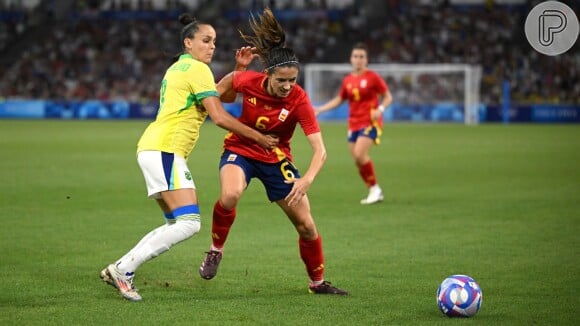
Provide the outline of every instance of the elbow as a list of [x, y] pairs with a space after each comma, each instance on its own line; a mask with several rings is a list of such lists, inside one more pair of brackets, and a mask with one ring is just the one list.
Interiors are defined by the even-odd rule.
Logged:
[[231, 103], [235, 102], [237, 95], [236, 93], [224, 93], [220, 95], [220, 101], [224, 103]]
[[327, 158], [327, 153], [325, 149], [322, 149], [320, 156], [320, 159], [323, 165], [326, 162]]
[[214, 124], [222, 128], [228, 129], [227, 128], [228, 124], [227, 123], [225, 117], [221, 114], [211, 117]]

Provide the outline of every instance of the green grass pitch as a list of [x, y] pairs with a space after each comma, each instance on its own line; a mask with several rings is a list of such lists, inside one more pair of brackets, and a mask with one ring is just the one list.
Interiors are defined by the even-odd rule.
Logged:
[[[346, 127], [343, 123], [322, 123], [328, 154], [327, 163], [309, 191], [313, 214], [324, 241], [327, 280], [352, 292], [348, 297], [318, 296], [307, 294], [307, 278], [297, 249], [297, 234], [277, 205], [268, 203], [262, 185], [254, 179], [241, 201], [218, 276], [210, 281], [200, 279], [197, 270], [210, 243], [211, 208], [218, 195], [217, 162], [225, 132], [208, 122], [202, 127], [201, 140], [188, 162], [197, 184], [203, 223], [199, 234], [139, 268], [135, 282], [145, 300], [138, 303], [127, 302], [98, 278], [98, 271], [131, 248], [144, 234], [164, 221], [154, 202], [146, 198], [144, 182], [135, 159], [136, 141], [149, 121], [50, 121], [0, 120], [0, 195], [2, 226], [0, 230], [0, 325], [459, 325], [577, 325], [580, 320], [580, 130], [577, 125], [483, 125], [474, 127], [434, 124], [386, 124], [381, 144], [370, 152], [387, 199], [381, 204], [363, 207], [358, 201], [366, 195], [345, 143]], [[480, 283], [484, 297], [481, 310], [474, 318], [453, 320], [443, 316], [435, 304], [436, 287], [446, 276], [459, 273], [470, 275]], [[311, 153], [301, 129], [297, 129], [293, 148], [296, 164], [304, 173]]]

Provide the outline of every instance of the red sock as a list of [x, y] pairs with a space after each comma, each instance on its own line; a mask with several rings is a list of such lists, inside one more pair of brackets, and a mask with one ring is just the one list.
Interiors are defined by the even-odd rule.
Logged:
[[369, 161], [361, 166], [359, 166], [359, 173], [361, 177], [365, 183], [369, 188], [377, 184], [377, 180], [372, 160], [369, 160]]
[[218, 200], [214, 206], [213, 214], [212, 227], [212, 237], [213, 245], [217, 248], [223, 248], [227, 238], [228, 234], [236, 216], [236, 212], [235, 208], [231, 210], [227, 210], [221, 206]]
[[299, 247], [300, 255], [306, 267], [307, 272], [309, 276], [312, 281], [323, 281], [324, 265], [324, 258], [322, 246], [322, 242], [320, 234], [317, 239], [313, 240], [304, 240], [301, 238], [299, 238]]

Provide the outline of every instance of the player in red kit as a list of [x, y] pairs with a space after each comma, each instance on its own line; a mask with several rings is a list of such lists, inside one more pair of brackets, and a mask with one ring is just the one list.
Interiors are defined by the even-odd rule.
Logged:
[[[259, 179], [265, 186], [268, 199], [278, 204], [293, 224], [299, 235], [299, 252], [310, 280], [309, 292], [316, 294], [327, 294], [348, 295], [347, 291], [337, 288], [323, 278], [325, 265], [321, 238], [311, 214], [307, 191], [322, 167], [326, 158], [325, 146], [313, 108], [305, 91], [296, 83], [300, 66], [293, 50], [285, 47], [285, 33], [271, 11], [266, 9], [257, 19], [252, 16], [250, 22], [254, 36], [241, 34], [242, 38], [253, 47], [242, 47], [236, 54], [236, 70], [219, 81], [217, 88], [223, 101], [234, 101], [237, 93], [243, 94], [242, 112], [239, 121], [266, 134], [279, 136], [279, 145], [272, 150], [265, 150], [247, 140], [232, 133], [226, 136], [223, 153], [220, 162], [220, 197], [214, 206], [212, 226], [212, 244], [199, 270], [201, 277], [210, 280], [216, 275], [228, 234], [236, 216], [236, 207], [243, 193], [253, 178]], [[309, 166], [302, 177], [294, 165], [290, 149], [290, 142], [297, 125], [302, 128], [312, 148], [313, 152]], [[265, 67], [264, 72], [244, 71], [256, 56], [260, 58]]]
[[[369, 189], [368, 196], [361, 200], [361, 204], [372, 204], [382, 201], [384, 198], [382, 190], [378, 183], [373, 162], [369, 154], [371, 147], [375, 144], [379, 144], [383, 126], [382, 113], [392, 102], [392, 96], [386, 83], [377, 73], [367, 68], [368, 62], [368, 51], [365, 43], [358, 43], [352, 49], [350, 59], [353, 71], [344, 78], [338, 95], [326, 103], [316, 109], [316, 114], [331, 110], [339, 106], [343, 101], [347, 100], [349, 104], [348, 135], [349, 149], [362, 179]], [[378, 99], [382, 97], [380, 105]]]

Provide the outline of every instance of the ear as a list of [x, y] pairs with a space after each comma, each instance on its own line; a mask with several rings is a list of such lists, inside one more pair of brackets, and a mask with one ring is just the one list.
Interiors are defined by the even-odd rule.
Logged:
[[184, 41], [184, 45], [186, 49], [188, 49], [192, 48], [192, 39], [185, 37], [183, 43]]

